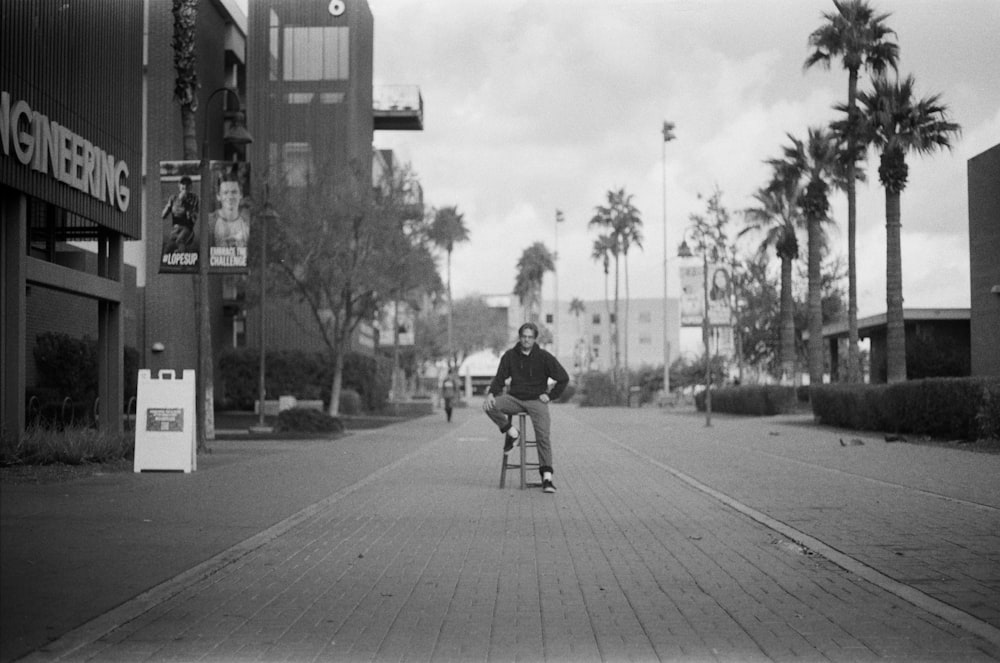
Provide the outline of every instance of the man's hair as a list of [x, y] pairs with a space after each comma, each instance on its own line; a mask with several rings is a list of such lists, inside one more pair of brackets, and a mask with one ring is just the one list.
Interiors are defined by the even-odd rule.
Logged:
[[539, 330], [536, 324], [532, 322], [525, 322], [518, 330], [518, 336], [523, 335], [524, 330], [528, 329], [532, 330], [537, 340], [539, 334]]
[[182, 185], [186, 185], [190, 186], [192, 183], [192, 179], [188, 176], [186, 175], [181, 177], [180, 182]]

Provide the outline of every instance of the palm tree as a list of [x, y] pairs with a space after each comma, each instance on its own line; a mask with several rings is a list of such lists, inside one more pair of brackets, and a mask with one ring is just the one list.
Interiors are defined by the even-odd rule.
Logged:
[[847, 161], [845, 177], [848, 202], [848, 321], [849, 335], [847, 376], [848, 382], [859, 382], [861, 378], [858, 344], [856, 246], [856, 160], [864, 157], [858, 141], [856, 101], [859, 71], [863, 68], [880, 77], [891, 67], [895, 71], [898, 57], [898, 46], [888, 38], [896, 33], [884, 24], [890, 14], [876, 14], [866, 0], [833, 0], [837, 12], [824, 13], [825, 23], [809, 36], [809, 45], [815, 48], [804, 63], [806, 69], [818, 63], [829, 69], [832, 58], [840, 57], [843, 66], [848, 72], [848, 88], [847, 119], [842, 131], [842, 138], [846, 141]]
[[816, 127], [808, 129], [806, 141], [788, 135], [791, 145], [783, 147], [784, 159], [771, 162], [780, 169], [781, 177], [806, 181], [804, 194], [797, 199], [807, 225], [808, 285], [808, 368], [811, 384], [822, 384], [824, 363], [821, 275], [821, 266], [824, 243], [822, 224], [830, 220], [828, 214], [829, 206], [828, 193], [831, 183], [838, 187], [842, 181], [842, 154], [838, 149], [838, 144], [830, 130]]
[[[601, 234], [594, 242], [591, 257], [596, 261], [601, 261], [604, 274], [604, 298], [609, 327], [610, 340], [612, 347], [616, 347], [617, 332], [616, 328], [617, 320], [612, 316], [611, 305], [608, 290], [609, 272], [611, 257], [617, 257], [617, 245], [612, 237], [607, 234]], [[617, 367], [613, 366], [613, 370], [617, 371]]]
[[[198, 160], [200, 156], [196, 131], [196, 113], [198, 105], [197, 49], [196, 44], [197, 34], [198, 0], [173, 0], [172, 13], [174, 22], [172, 44], [175, 75], [174, 90], [174, 100], [180, 107], [182, 133], [182, 151], [185, 160]], [[213, 361], [199, 361], [198, 388], [195, 417], [198, 421], [197, 447], [198, 451], [208, 451], [208, 438], [214, 437], [214, 410]], [[192, 278], [195, 326], [199, 331], [199, 344], [205, 343], [200, 332], [203, 327], [203, 315], [202, 275], [199, 270]], [[200, 348], [199, 355], [210, 353], [210, 349]]]
[[781, 381], [785, 384], [795, 376], [796, 352], [795, 344], [794, 301], [792, 291], [792, 273], [793, 261], [799, 257], [798, 230], [806, 226], [797, 204], [801, 191], [797, 177], [787, 177], [780, 167], [775, 167], [771, 182], [752, 196], [759, 205], [744, 210], [746, 227], [740, 234], [753, 230], [763, 231], [765, 235], [759, 250], [762, 255], [772, 246], [781, 262], [779, 344], [779, 358]]
[[632, 202], [632, 196], [623, 189], [607, 192], [607, 205], [597, 206], [594, 215], [589, 223], [589, 227], [596, 227], [607, 231], [615, 247], [613, 253], [615, 260], [615, 304], [614, 308], [615, 330], [613, 334], [615, 360], [614, 363], [616, 375], [619, 367], [618, 311], [619, 256], [623, 257], [625, 264], [626, 290], [626, 369], [628, 365], [628, 285], [627, 254], [633, 244], [641, 248], [642, 237], [641, 232], [642, 220], [639, 212]]
[[[585, 313], [586, 309], [584, 302], [580, 299], [574, 296], [571, 300], [569, 307], [569, 312], [574, 315], [576, 319], [577, 335], [577, 342], [574, 344], [575, 348], [579, 348], [580, 342], [584, 340], [581, 330], [580, 319], [581, 314]], [[583, 368], [583, 361], [581, 358], [577, 375], [578, 380]]]
[[524, 250], [517, 264], [517, 272], [514, 290], [514, 294], [518, 296], [520, 302], [526, 309], [528, 321], [538, 322], [539, 310], [541, 288], [545, 272], [555, 271], [554, 255], [540, 242], [536, 242]]
[[887, 382], [906, 381], [906, 357], [903, 309], [901, 252], [900, 240], [901, 228], [900, 197], [907, 184], [908, 168], [905, 158], [908, 152], [927, 154], [942, 148], [952, 149], [951, 140], [961, 132], [959, 124], [947, 120], [948, 108], [940, 100], [940, 95], [933, 95], [917, 100], [914, 94], [914, 80], [912, 75], [891, 82], [884, 77], [875, 78], [872, 91], [859, 93], [858, 100], [862, 108], [859, 133], [865, 142], [881, 150], [879, 176], [885, 191], [887, 251], [886, 266], [887, 330]]
[[447, 295], [448, 307], [447, 330], [448, 366], [450, 372], [454, 368], [452, 305], [451, 270], [451, 256], [456, 243], [467, 241], [469, 237], [468, 230], [464, 224], [463, 215], [458, 212], [456, 205], [439, 209], [435, 213], [434, 218], [428, 229], [428, 238], [437, 246], [445, 250], [447, 257]]

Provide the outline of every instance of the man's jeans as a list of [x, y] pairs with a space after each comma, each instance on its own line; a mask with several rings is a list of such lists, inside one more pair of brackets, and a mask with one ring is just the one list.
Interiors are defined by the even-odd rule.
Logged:
[[[526, 412], [530, 418], [535, 435], [539, 464], [539, 472], [553, 471], [552, 466], [552, 455], [550, 437], [550, 416], [547, 404], [536, 399], [532, 400], [521, 400], [506, 394], [495, 397], [495, 408], [486, 412], [490, 419], [500, 428], [501, 432], [505, 432], [509, 428], [508, 415], [516, 415], [522, 412]], [[519, 441], [523, 441], [527, 435], [526, 431], [521, 431]]]

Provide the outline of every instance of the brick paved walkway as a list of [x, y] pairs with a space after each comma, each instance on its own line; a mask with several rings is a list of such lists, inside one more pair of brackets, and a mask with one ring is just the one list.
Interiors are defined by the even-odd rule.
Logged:
[[[497, 488], [500, 443], [476, 408], [469, 408], [437, 439], [388, 466], [388, 470], [330, 498], [269, 538], [97, 639], [70, 653], [66, 660], [123, 661], [349, 661], [364, 660], [515, 661], [998, 660], [997, 645], [887, 591], [817, 555], [670, 472], [671, 468], [822, 538], [857, 542], [850, 551], [877, 563], [899, 546], [936, 532], [940, 541], [961, 535], [949, 552], [980, 546], [961, 562], [962, 575], [978, 570], [984, 582], [997, 571], [986, 551], [997, 531], [967, 530], [995, 523], [996, 513], [984, 507], [971, 516], [958, 503], [853, 478], [847, 470], [830, 471], [772, 457], [802, 452], [807, 460], [823, 450], [785, 449], [794, 435], [787, 426], [761, 444], [780, 445], [740, 454], [734, 440], [753, 437], [753, 446], [771, 424], [717, 423], [715, 431], [704, 431], [694, 419], [655, 411], [554, 409], [557, 495]], [[905, 533], [912, 520], [926, 522], [912, 537]], [[953, 523], [941, 501], [963, 515]], [[29, 661], [50, 658], [41, 650]], [[913, 518], [896, 526], [901, 513]]]

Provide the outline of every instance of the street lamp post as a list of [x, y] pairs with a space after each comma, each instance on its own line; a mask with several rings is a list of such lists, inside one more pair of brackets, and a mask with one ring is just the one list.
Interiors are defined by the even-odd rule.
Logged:
[[260, 433], [269, 433], [273, 431], [272, 427], [268, 426], [265, 421], [266, 375], [266, 326], [265, 322], [266, 310], [266, 277], [267, 255], [267, 233], [269, 225], [277, 222], [278, 214], [267, 200], [259, 217], [259, 227], [261, 242], [261, 263], [259, 269], [260, 277], [259, 312], [259, 347], [258, 424], [251, 428], [251, 432]]
[[[210, 94], [205, 104], [204, 120], [202, 129], [203, 137], [200, 158], [200, 180], [198, 283], [199, 305], [197, 310], [198, 340], [197, 348], [198, 358], [198, 369], [196, 373], [196, 388], [198, 392], [196, 402], [196, 416], [198, 423], [198, 449], [208, 450], [208, 441], [214, 438], [214, 424], [212, 378], [213, 363], [208, 279], [210, 242], [209, 238], [207, 202], [211, 194], [210, 185], [211, 177], [208, 156], [208, 134], [207, 125], [208, 109], [216, 95], [222, 92], [230, 93], [237, 100], [237, 108], [241, 108], [240, 96], [230, 88], [223, 87], [215, 90]], [[226, 131], [223, 141], [230, 144], [245, 145], [253, 141], [245, 126], [235, 123]]]
[[[709, 321], [708, 282], [708, 249], [703, 236], [697, 243], [703, 264], [703, 306], [702, 329], [704, 352], [704, 357], [706, 365], [705, 372], [705, 389], [706, 427], [711, 427], [711, 367]], [[688, 246], [687, 242], [683, 240], [677, 255], [682, 258], [688, 258], [693, 256], [693, 252]]]
[[675, 124], [664, 120], [662, 128], [663, 139], [662, 143], [663, 215], [663, 347], [664, 357], [663, 382], [664, 398], [669, 398], [670, 390], [670, 379], [669, 375], [670, 359], [670, 346], [668, 330], [668, 248], [666, 202], [666, 144], [675, 138], [673, 131]]
[[557, 209], [555, 219], [555, 249], [553, 258], [554, 268], [554, 297], [555, 299], [553, 323], [553, 331], [554, 353], [558, 358], [559, 354], [559, 309], [558, 278], [558, 228], [560, 223], [564, 221], [564, 216], [561, 210]]

